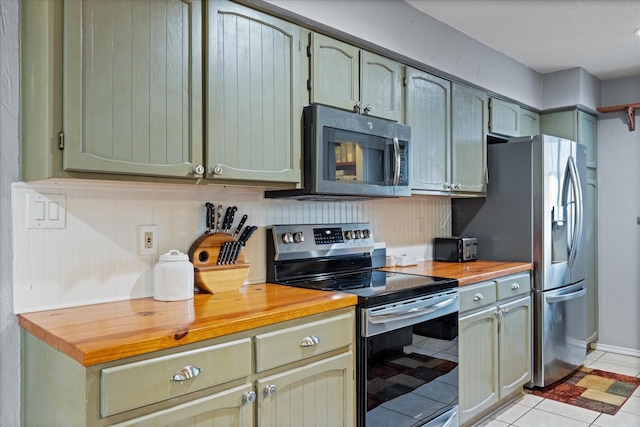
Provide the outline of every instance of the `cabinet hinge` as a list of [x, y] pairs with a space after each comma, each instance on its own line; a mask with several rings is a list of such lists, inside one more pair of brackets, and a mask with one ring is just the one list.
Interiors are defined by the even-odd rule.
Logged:
[[64, 150], [64, 132], [59, 132], [58, 137], [58, 147], [60, 150]]
[[310, 58], [312, 54], [311, 49], [311, 45], [307, 45], [307, 50], [306, 48], [307, 53], [307, 57], [309, 57]]
[[307, 79], [307, 91], [311, 91], [311, 79]]

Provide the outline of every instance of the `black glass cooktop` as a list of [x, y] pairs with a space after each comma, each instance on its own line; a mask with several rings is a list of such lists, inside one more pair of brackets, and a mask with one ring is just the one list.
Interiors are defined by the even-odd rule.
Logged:
[[458, 287], [458, 280], [431, 276], [425, 276], [375, 270], [365, 270], [355, 272], [332, 275], [315, 279], [306, 279], [283, 281], [279, 283], [286, 285], [314, 289], [346, 292], [358, 295], [358, 305], [365, 307], [369, 307], [412, 298]]

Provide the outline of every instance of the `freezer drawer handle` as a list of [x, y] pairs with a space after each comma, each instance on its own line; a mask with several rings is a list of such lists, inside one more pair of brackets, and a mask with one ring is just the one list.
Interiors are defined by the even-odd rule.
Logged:
[[562, 302], [578, 298], [585, 295], [587, 290], [585, 286], [583, 288], [576, 292], [571, 293], [553, 297], [549, 296], [545, 298], [546, 302], [552, 304], [550, 303], [555, 303]]

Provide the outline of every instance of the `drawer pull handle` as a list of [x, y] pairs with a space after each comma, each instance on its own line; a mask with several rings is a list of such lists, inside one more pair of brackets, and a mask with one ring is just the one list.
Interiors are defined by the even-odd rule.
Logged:
[[196, 366], [187, 366], [173, 374], [171, 381], [181, 382], [197, 377], [202, 371], [202, 369]]
[[320, 342], [320, 338], [317, 336], [313, 335], [305, 337], [302, 341], [301, 340], [300, 347], [312, 347], [318, 345]]
[[255, 391], [249, 391], [244, 393], [243, 398], [244, 402], [249, 403], [249, 404], [254, 402], [256, 399], [256, 395]]
[[277, 386], [272, 384], [273, 385], [269, 385], [265, 386], [264, 391], [265, 396], [275, 396], [277, 393]]
[[479, 294], [474, 295], [473, 300], [474, 301], [481, 301], [483, 299], [483, 295], [478, 293]]
[[519, 285], [518, 283], [514, 283], [511, 285], [511, 289], [513, 290], [517, 290], [519, 289]]

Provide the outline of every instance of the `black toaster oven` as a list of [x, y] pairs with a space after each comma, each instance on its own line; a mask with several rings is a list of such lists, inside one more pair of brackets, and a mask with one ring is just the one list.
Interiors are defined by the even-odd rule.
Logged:
[[463, 262], [477, 260], [477, 239], [473, 237], [454, 237], [443, 237], [434, 239], [434, 260], [438, 261], [457, 262]]

